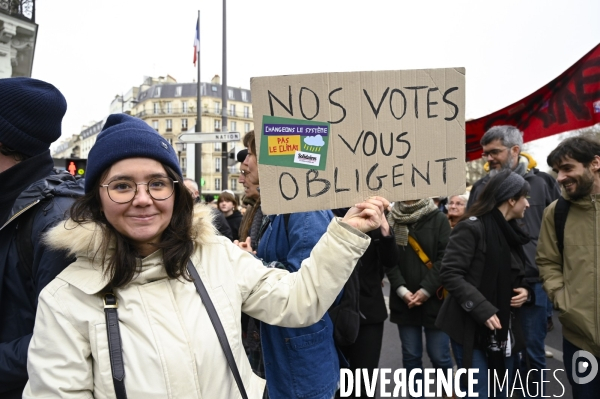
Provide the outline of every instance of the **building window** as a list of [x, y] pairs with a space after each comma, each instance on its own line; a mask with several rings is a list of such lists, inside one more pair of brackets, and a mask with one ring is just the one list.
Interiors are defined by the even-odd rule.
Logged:
[[250, 123], [245, 123], [244, 125], [244, 129], [245, 133], [248, 133], [250, 130]]
[[231, 132], [235, 132], [237, 128], [237, 125], [235, 121], [232, 121], [231, 124], [231, 130], [230, 130]]
[[175, 89], [175, 97], [181, 97], [182, 93], [182, 86], [177, 86]]
[[152, 126], [157, 132], [159, 129], [159, 121], [157, 120], [153, 120], [152, 122]]
[[217, 118], [214, 122], [214, 125], [215, 131], [219, 132], [221, 129], [221, 120], [217, 120]]
[[188, 127], [188, 120], [186, 119], [181, 119], [182, 125], [181, 124], [182, 131], [187, 131]]
[[153, 103], [153, 113], [155, 114], [159, 114], [160, 112], [160, 104], [158, 103]]
[[215, 178], [215, 189], [216, 191], [220, 191], [221, 189], [221, 179], [219, 178]]
[[237, 191], [237, 184], [238, 180], [234, 178], [230, 179], [230, 187], [232, 191]]
[[220, 102], [215, 102], [214, 104], [215, 112], [216, 114], [220, 114]]
[[214, 143], [214, 151], [219, 151], [220, 153], [221, 149], [221, 143], [217, 142], [219, 143]]
[[182, 113], [184, 113], [184, 114], [188, 112], [188, 105], [187, 101], [183, 101], [182, 104]]
[[171, 132], [172, 130], [172, 119], [166, 119], [166, 132]]
[[236, 114], [236, 108], [235, 104], [230, 104], [230, 116], [235, 116]]
[[161, 88], [159, 85], [157, 88], [156, 86], [154, 93], [154, 97], [160, 97], [161, 95]]
[[234, 93], [233, 89], [228, 89], [228, 98], [230, 99], [234, 99]]
[[220, 172], [221, 170], [221, 158], [215, 158], [215, 172]]
[[244, 106], [244, 118], [249, 118], [249, 108], [248, 106]]
[[245, 102], [248, 101], [247, 92], [242, 90], [241, 92], [242, 100], [243, 101]]
[[166, 102], [165, 104], [166, 108], [166, 112], [167, 114], [171, 114], [172, 112], [172, 103], [170, 102]]
[[213, 85], [211, 88], [212, 92], [217, 92], [217, 87]]

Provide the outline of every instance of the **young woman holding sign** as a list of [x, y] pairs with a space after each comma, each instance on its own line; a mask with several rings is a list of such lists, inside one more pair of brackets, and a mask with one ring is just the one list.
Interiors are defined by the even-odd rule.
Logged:
[[89, 155], [84, 196], [72, 206], [71, 219], [48, 232], [47, 241], [53, 248], [67, 250], [78, 259], [46, 287], [40, 295], [35, 328], [28, 354], [29, 379], [23, 398], [51, 397], [72, 398], [167, 398], [261, 398], [265, 381], [253, 375], [241, 343], [240, 312], [244, 312], [268, 323], [293, 327], [310, 325], [320, 320], [338, 294], [357, 261], [369, 245], [369, 238], [363, 233], [379, 227], [387, 201], [372, 197], [351, 209], [344, 218], [334, 220], [297, 273], [264, 267], [261, 261], [215, 233], [209, 210], [201, 204], [193, 208], [192, 198], [184, 186], [176, 154], [170, 144], [143, 121], [123, 114], [110, 115]]

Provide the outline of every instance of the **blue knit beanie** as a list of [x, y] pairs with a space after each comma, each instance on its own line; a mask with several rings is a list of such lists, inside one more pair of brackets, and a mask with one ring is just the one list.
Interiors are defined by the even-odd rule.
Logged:
[[168, 141], [161, 136], [143, 120], [124, 114], [112, 114], [108, 118], [94, 145], [89, 152], [85, 177], [85, 190], [86, 194], [91, 191], [104, 171], [120, 160], [139, 157], [153, 159], [175, 170], [178, 175], [182, 176], [176, 153]]
[[23, 77], [0, 79], [0, 142], [10, 148], [28, 156], [34, 156], [48, 150], [51, 144], [61, 136], [61, 123], [67, 108], [66, 100], [59, 90], [51, 84], [39, 80]]

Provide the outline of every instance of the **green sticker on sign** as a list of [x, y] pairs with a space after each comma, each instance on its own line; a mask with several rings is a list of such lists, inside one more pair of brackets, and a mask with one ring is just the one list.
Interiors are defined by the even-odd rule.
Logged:
[[261, 134], [261, 143], [259, 163], [269, 165], [290, 167], [306, 169], [326, 170], [327, 153], [330, 131], [330, 124], [326, 122], [320, 122], [269, 116], [263, 116], [263, 128]]

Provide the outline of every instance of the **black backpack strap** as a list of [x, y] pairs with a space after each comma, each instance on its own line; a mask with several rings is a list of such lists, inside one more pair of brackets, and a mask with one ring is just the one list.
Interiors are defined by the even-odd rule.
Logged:
[[16, 237], [17, 243], [17, 251], [21, 267], [30, 278], [33, 278], [33, 268], [34, 254], [32, 236], [34, 219], [38, 205], [36, 205], [18, 217], [18, 221]]
[[555, 207], [554, 214], [555, 230], [557, 238], [557, 245], [562, 257], [564, 248], [564, 234], [567, 216], [569, 211], [570, 206], [570, 202], [565, 199], [561, 195], [558, 199], [557, 203]]
[[224, 329], [212, 302], [204, 285], [198, 273], [191, 260], [188, 260], [187, 269], [193, 279], [193, 281], [204, 305], [215, 330], [221, 346], [243, 399], [248, 399], [247, 395], [232, 352]]
[[112, 292], [104, 294], [104, 308], [106, 323], [110, 359], [114, 388], [117, 399], [126, 399], [127, 397], [124, 382], [125, 371], [124, 368], [124, 363], [122, 355], [122, 347], [117, 310], [118, 308], [118, 302], [114, 294]]

